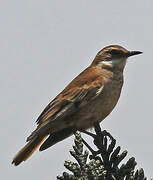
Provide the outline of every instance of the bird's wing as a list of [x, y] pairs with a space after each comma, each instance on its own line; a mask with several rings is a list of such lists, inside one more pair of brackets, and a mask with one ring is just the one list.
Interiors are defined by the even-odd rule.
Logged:
[[[96, 71], [93, 69], [88, 68], [84, 71], [69, 84], [52, 102], [48, 104], [48, 105], [41, 114], [36, 121], [38, 125], [38, 127], [35, 132], [39, 129], [40, 131], [43, 126], [43, 128], [51, 125], [51, 124], [60, 120], [67, 116], [69, 116], [76, 112], [81, 107], [85, 105], [91, 101], [101, 93], [103, 89], [104, 85], [104, 81], [103, 77], [92, 71]], [[29, 141], [30, 139], [31, 135], [28, 139]]]

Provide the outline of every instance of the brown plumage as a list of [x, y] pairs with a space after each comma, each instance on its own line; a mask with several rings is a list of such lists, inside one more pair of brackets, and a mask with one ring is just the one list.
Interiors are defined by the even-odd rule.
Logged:
[[19, 165], [21, 162], [27, 160], [39, 146], [43, 141], [46, 137], [44, 137], [38, 138], [36, 137], [34, 138], [25, 145], [17, 154], [14, 158], [12, 162], [12, 164], [13, 162], [15, 166]]
[[23, 161], [25, 161], [40, 145], [40, 152], [50, 147], [60, 141], [68, 137], [73, 134], [76, 129], [81, 129], [85, 130], [92, 127], [95, 121], [101, 122], [108, 115], [109, 115], [115, 106], [120, 96], [121, 90], [123, 83], [123, 71], [128, 57], [134, 55], [142, 53], [138, 51], [129, 51], [122, 47], [117, 45], [113, 45], [104, 48], [97, 54], [92, 64], [79, 75], [52, 101], [48, 105], [40, 115], [36, 121], [38, 125], [36, 129], [27, 139], [27, 143], [17, 154], [14, 158], [12, 162], [13, 164], [18, 165]]

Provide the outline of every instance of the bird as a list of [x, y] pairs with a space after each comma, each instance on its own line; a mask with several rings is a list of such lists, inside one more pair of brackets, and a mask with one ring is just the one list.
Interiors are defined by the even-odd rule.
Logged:
[[112, 111], [117, 103], [120, 96], [124, 80], [123, 73], [128, 58], [132, 56], [137, 55], [143, 53], [140, 51], [130, 51], [119, 45], [111, 45], [105, 47], [97, 53], [92, 63], [82, 72], [68, 84], [68, 86], [51, 101], [42, 112], [36, 121], [37, 127], [31, 134], [27, 139], [27, 143], [16, 155], [13, 159], [12, 163], [16, 166], [22, 162], [28, 159], [37, 148], [40, 147], [39, 150], [43, 151], [57, 143], [74, 134], [77, 129], [87, 130], [93, 127], [95, 122], [99, 123], [105, 119]]

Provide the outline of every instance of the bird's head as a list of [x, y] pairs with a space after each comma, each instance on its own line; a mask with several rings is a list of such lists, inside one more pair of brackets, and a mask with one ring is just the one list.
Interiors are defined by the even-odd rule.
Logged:
[[126, 49], [118, 45], [111, 45], [104, 48], [100, 51], [97, 54], [92, 64], [93, 65], [100, 66], [98, 67], [105, 68], [114, 69], [118, 69], [122, 71], [123, 71], [124, 68], [128, 57], [135, 55], [141, 54], [143, 52], [137, 51], [129, 51]]

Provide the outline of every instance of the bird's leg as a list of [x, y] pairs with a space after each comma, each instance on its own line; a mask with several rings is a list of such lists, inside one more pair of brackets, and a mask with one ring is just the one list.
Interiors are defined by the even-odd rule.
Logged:
[[97, 148], [101, 149], [103, 146], [102, 147], [103, 143], [104, 136], [101, 130], [100, 126], [98, 122], [94, 122], [94, 126], [96, 134], [94, 139], [94, 143], [97, 147]]
[[79, 131], [92, 137], [93, 138], [97, 137], [96, 136], [96, 135], [90, 132], [86, 131], [82, 129], [78, 129]]
[[82, 138], [82, 140], [83, 144], [87, 147], [92, 154], [92, 157], [96, 157], [99, 153], [100, 155], [100, 150], [96, 151], [93, 150], [86, 141]]
[[[92, 154], [92, 156], [91, 154], [92, 158], [98, 156], [96, 155], [100, 154], [99, 150], [97, 151], [93, 150], [86, 141], [82, 138], [82, 140], [83, 144], [87, 147]], [[88, 135], [95, 139], [96, 135], [94, 134], [79, 128], [78, 130], [78, 128], [74, 128], [74, 132], [79, 131]]]
[[97, 134], [101, 133], [101, 129], [99, 123], [98, 122], [94, 122], [94, 127]]
[[89, 149], [92, 154], [96, 153], [95, 152], [83, 138], [82, 137], [82, 141], [85, 146]]
[[98, 122], [95, 122], [94, 125], [95, 131], [97, 135], [101, 138], [105, 136], [108, 136], [111, 140], [115, 140], [114, 139], [111, 135], [110, 133], [105, 130], [101, 131], [101, 130], [100, 126]]
[[96, 134], [94, 134], [90, 132], [86, 131], [82, 129], [75, 129], [90, 136], [94, 139], [94, 143], [97, 147], [99, 150], [96, 151], [92, 149], [86, 141], [82, 138], [82, 140], [83, 144], [87, 147], [92, 154], [91, 157], [91, 159], [95, 158], [98, 154], [101, 154], [105, 160], [105, 162], [107, 158], [108, 160], [107, 153], [107, 144], [105, 144], [107, 135], [112, 141], [113, 139], [113, 138], [106, 130], [102, 131], [101, 130], [100, 126], [98, 122], [95, 122], [94, 125], [95, 130]]
[[[108, 177], [109, 175], [109, 173], [112, 169], [112, 165], [109, 160], [111, 156], [110, 154], [111, 154], [113, 150], [112, 148], [114, 148], [116, 142], [115, 140], [106, 130], [102, 131], [101, 130], [100, 126], [98, 122], [97, 121], [94, 125], [96, 134], [96, 138], [94, 140], [94, 144], [96, 145], [100, 152], [98, 153], [101, 154], [101, 158], [103, 159], [103, 163], [106, 168], [108, 172]], [[107, 137], [109, 137], [111, 141], [111, 143], [108, 147], [107, 142], [108, 141]]]

